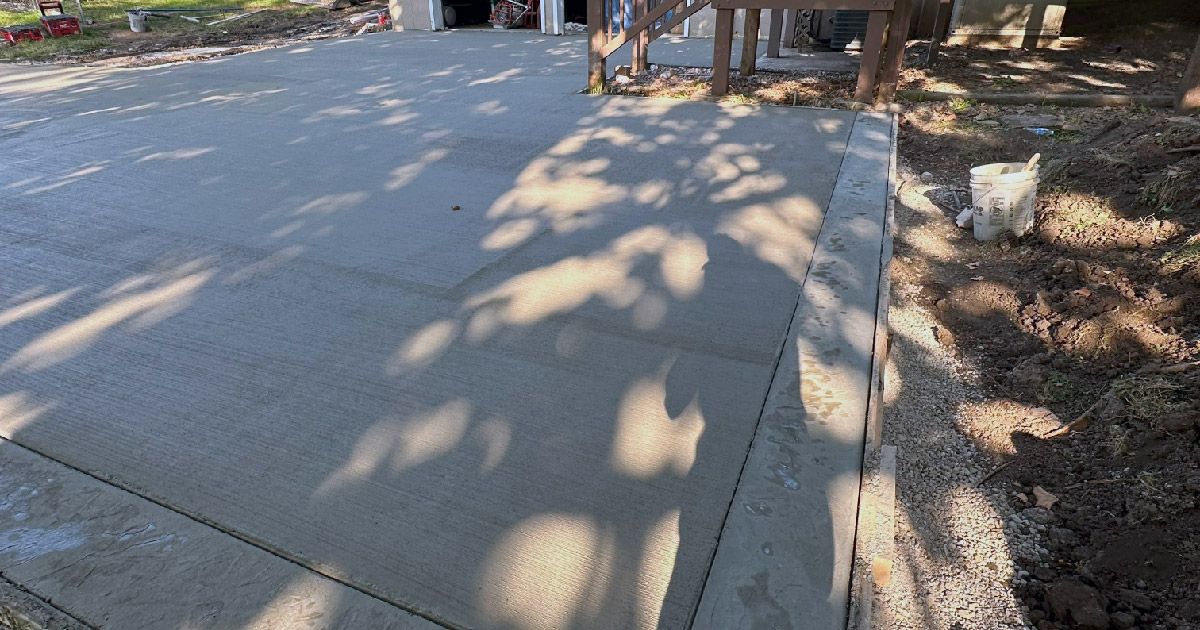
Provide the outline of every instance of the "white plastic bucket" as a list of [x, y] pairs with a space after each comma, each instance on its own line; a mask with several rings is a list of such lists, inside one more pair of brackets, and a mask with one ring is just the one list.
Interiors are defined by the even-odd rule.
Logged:
[[993, 240], [1006, 231], [1012, 231], [1017, 237], [1022, 236], [1033, 228], [1039, 167], [1025, 171], [1026, 162], [998, 163], [975, 167], [970, 170], [973, 209], [973, 229], [975, 238], [982, 241]]
[[127, 11], [127, 15], [132, 32], [139, 33], [145, 32], [149, 30], [147, 24], [147, 15], [140, 11], [136, 10]]

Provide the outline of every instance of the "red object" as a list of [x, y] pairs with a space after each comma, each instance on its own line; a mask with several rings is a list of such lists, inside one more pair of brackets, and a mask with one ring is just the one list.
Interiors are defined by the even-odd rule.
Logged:
[[40, 41], [44, 39], [42, 33], [36, 26], [26, 25], [18, 25], [2, 28], [0, 28], [0, 37], [4, 41], [14, 45], [22, 41]]
[[61, 37], [81, 33], [78, 17], [66, 15], [54, 15], [52, 16], [43, 16], [41, 19], [42, 24], [48, 33], [53, 37]]
[[378, 14], [378, 24], [383, 25], [387, 25], [390, 21], [390, 16], [388, 12]]

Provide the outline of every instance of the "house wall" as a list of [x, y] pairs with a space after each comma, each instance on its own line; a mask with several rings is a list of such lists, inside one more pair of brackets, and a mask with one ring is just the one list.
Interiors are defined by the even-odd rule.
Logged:
[[[389, 0], [389, 9], [391, 20], [396, 30], [440, 30], [444, 28], [441, 13], [441, 0]], [[431, 2], [433, 6], [431, 12]]]
[[1029, 0], [1021, 2], [1010, 0], [958, 0], [955, 5], [947, 42], [954, 44], [991, 44], [1008, 47], [1022, 46], [1031, 48], [1051, 42], [1060, 36], [1067, 0]]
[[[690, 18], [689, 37], [713, 37], [715, 32], [716, 11], [709, 6], [700, 10]], [[744, 11], [736, 10], [734, 21], [734, 35], [740, 38], [744, 30]], [[765, 39], [768, 33], [769, 17], [769, 11], [764, 10], [762, 16], [759, 37], [760, 41]]]

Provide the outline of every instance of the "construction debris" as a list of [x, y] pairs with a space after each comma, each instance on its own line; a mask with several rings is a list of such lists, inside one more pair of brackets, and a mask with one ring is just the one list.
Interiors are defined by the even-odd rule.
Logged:
[[226, 18], [208, 22], [205, 24], [208, 26], [212, 26], [241, 19], [264, 11], [266, 9], [257, 9], [259, 10], [250, 11]]
[[293, 3], [322, 7], [327, 9], [334, 10], [343, 9], [356, 4], [361, 3], [357, 0], [289, 0]]

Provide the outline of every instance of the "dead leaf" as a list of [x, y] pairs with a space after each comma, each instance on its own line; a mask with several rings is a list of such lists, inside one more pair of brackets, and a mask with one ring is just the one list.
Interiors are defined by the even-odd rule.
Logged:
[[1090, 421], [1086, 412], [1075, 420], [1043, 435], [1043, 438], [1048, 439], [1055, 438], [1069, 434], [1069, 433], [1081, 431], [1087, 428]]
[[969, 269], [973, 270], [978, 268], [981, 264], [980, 262], [969, 262], [971, 263], [966, 263], [965, 266]]
[[1032, 492], [1036, 500], [1036, 506], [1047, 509], [1051, 509], [1058, 500], [1056, 496], [1050, 493], [1039, 486], [1034, 486]]
[[980, 281], [984, 280], [984, 277], [982, 276], [977, 276], [969, 278], [973, 281]]

